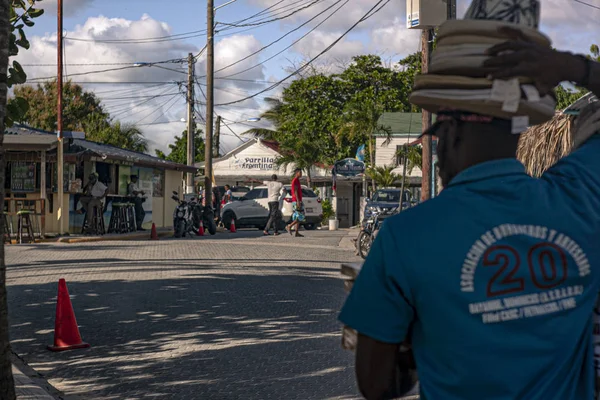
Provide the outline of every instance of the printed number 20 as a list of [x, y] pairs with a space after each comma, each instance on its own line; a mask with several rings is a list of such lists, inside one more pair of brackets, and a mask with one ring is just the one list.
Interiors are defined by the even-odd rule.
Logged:
[[[519, 270], [521, 263], [520, 255], [514, 248], [504, 245], [498, 245], [488, 249], [483, 257], [483, 265], [487, 267], [498, 267], [497, 271], [487, 284], [487, 297], [498, 296], [523, 291], [525, 286], [525, 279], [515, 276]], [[535, 245], [529, 249], [527, 256], [528, 267], [533, 284], [539, 289], [549, 289], [559, 286], [567, 279], [568, 263], [565, 253], [561, 248], [548, 242]]]

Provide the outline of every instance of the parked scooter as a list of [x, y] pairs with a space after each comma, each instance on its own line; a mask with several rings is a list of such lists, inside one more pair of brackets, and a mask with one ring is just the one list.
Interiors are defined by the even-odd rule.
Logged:
[[178, 193], [174, 191], [173, 194], [172, 199], [178, 202], [178, 206], [175, 208], [173, 216], [174, 236], [178, 238], [184, 237], [188, 234], [197, 234], [199, 230], [201, 220], [206, 230], [212, 235], [216, 234], [217, 228], [214, 219], [214, 215], [211, 209], [200, 204], [197, 197], [193, 197], [188, 200], [179, 198]]
[[366, 258], [384, 220], [389, 217], [398, 213], [400, 208], [396, 208], [391, 210], [380, 210], [374, 211], [371, 218], [364, 222], [363, 226], [356, 240], [356, 249], [361, 258], [366, 259]]

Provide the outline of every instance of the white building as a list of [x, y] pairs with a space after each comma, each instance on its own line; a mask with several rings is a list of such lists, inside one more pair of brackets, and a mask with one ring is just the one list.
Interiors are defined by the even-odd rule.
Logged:
[[[286, 183], [291, 182], [294, 165], [278, 168], [274, 161], [280, 156], [278, 143], [255, 138], [247, 141], [223, 156], [213, 159], [213, 172], [217, 185], [246, 186], [250, 187], [258, 185], [256, 181], [265, 181], [270, 180], [272, 175], [276, 174], [281, 182]], [[315, 166], [311, 169], [312, 184], [331, 182], [331, 175], [330, 168]], [[195, 166], [204, 169], [204, 163], [199, 163]]]

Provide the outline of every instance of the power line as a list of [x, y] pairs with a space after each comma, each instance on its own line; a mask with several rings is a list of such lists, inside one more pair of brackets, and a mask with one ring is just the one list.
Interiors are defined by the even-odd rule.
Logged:
[[[111, 116], [115, 117], [119, 115], [122, 115], [131, 111], [135, 109], [135, 108], [147, 103], [155, 98], [156, 97], [152, 97], [140, 103], [135, 105], [132, 107], [128, 107], [127, 109], [120, 111], [113, 115]], [[171, 89], [169, 87], [164, 91], [158, 94], [162, 94], [167, 93], [165, 92]], [[131, 115], [134, 115], [140, 112], [141, 111], [139, 111]], [[179, 94], [181, 93], [177, 93], [173, 95], [171, 96], [174, 96]]]
[[220, 25], [235, 27], [244, 27], [257, 26], [262, 25], [281, 20], [287, 18], [312, 6], [322, 1], [323, 0], [315, 0], [306, 5], [298, 8], [294, 10], [288, 14], [282, 17], [273, 18], [262, 22], [258, 22], [242, 24], [238, 24], [232, 23], [234, 24], [219, 22]]
[[[237, 61], [233, 63], [219, 69], [215, 71], [215, 73], [219, 72], [238, 64], [246, 60], [262, 51], [279, 42], [289, 35], [297, 31], [318, 17], [323, 13], [326, 12], [342, 1], [343, 0], [338, 0], [324, 10], [318, 13], [314, 16], [294, 29], [288, 32], [287, 33], [256, 51]], [[347, 0], [346, 3], [349, 1]]]
[[102, 43], [136, 44], [151, 43], [164, 42], [188, 39], [206, 35], [206, 29], [183, 33], [157, 37], [153, 37], [134, 39], [136, 38], [124, 39], [98, 39], [76, 38], [64, 38], [72, 41]]
[[600, 6], [598, 6], [579, 0], [574, 0], [575, 2], [591, 7], [591, 8], [600, 9]]
[[[305, 38], [334, 15], [350, 1], [346, 0], [343, 3], [324, 19], [316, 25], [306, 33], [286, 47], [265, 60], [241, 71], [224, 76], [224, 78], [227, 78], [238, 75], [251, 70], [259, 66], [264, 64], [269, 61], [286, 51]], [[328, 8], [329, 9], [339, 3], [342, 0], [338, 0], [338, 1]]]
[[[133, 65], [129, 64], [131, 65], [121, 67], [98, 70], [89, 71], [78, 73], [71, 74], [70, 76], [83, 76], [101, 73], [111, 72], [124, 70], [134, 68], [140, 68], [140, 66], [138, 65]], [[46, 80], [54, 78], [53, 76], [49, 76], [51, 77], [46, 77], [30, 78], [29, 81]]]
[[380, 11], [380, 10], [392, 0], [383, 0], [379, 0], [368, 12], [348, 29], [326, 48], [302, 66], [278, 82], [254, 94], [238, 100], [230, 102], [219, 104], [217, 106], [229, 105], [239, 103], [251, 99], [259, 95], [275, 88], [288, 79], [294, 76], [303, 70], [321, 56], [330, 50], [358, 25]]
[[155, 122], [166, 114], [177, 102], [178, 98], [174, 96], [174, 98], [169, 99], [165, 102], [157, 107], [153, 112], [147, 115], [134, 123], [134, 126], [138, 124], [142, 121], [155, 113], [160, 110], [164, 107], [170, 102], [172, 101], [172, 102], [168, 108], [160, 115], [154, 120], [151, 122]]

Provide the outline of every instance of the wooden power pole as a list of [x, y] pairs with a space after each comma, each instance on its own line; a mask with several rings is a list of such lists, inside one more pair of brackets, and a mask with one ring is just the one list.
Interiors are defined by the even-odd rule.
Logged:
[[218, 158], [220, 153], [219, 154], [220, 146], [220, 134], [221, 116], [217, 115], [216, 120], [214, 134], [214, 152], [213, 154], [214, 158]]
[[[187, 99], [187, 161], [187, 166], [193, 166], [195, 162], [195, 155], [194, 142], [195, 134], [194, 111], [194, 94], [193, 90], [194, 86], [194, 57], [192, 53], [188, 53], [188, 76]], [[188, 172], [186, 176], [186, 194], [194, 193], [194, 173]]]
[[[425, 201], [431, 198], [431, 189], [432, 173], [431, 169], [432, 165], [432, 139], [430, 135], [425, 135], [422, 140], [422, 172], [421, 195], [421, 201]], [[421, 61], [422, 73], [426, 74], [428, 70], [431, 50], [433, 42], [433, 29], [423, 29], [421, 37], [421, 49], [422, 57]], [[431, 113], [425, 110], [422, 110], [422, 130], [425, 131], [431, 126], [432, 118]]]
[[212, 163], [213, 153], [213, 127], [214, 97], [214, 89], [213, 85], [214, 81], [214, 0], [207, 0], [207, 67], [206, 84], [207, 88], [206, 95], [206, 128], [205, 151], [205, 179], [204, 192], [205, 204], [210, 207], [212, 203], [212, 185], [213, 167]]
[[63, 53], [63, 0], [57, 0], [58, 7], [57, 14], [57, 136], [58, 140], [57, 157], [57, 202], [58, 200], [57, 214], [59, 229], [59, 234], [64, 233], [64, 222], [65, 218], [64, 213], [64, 153], [63, 130]]

